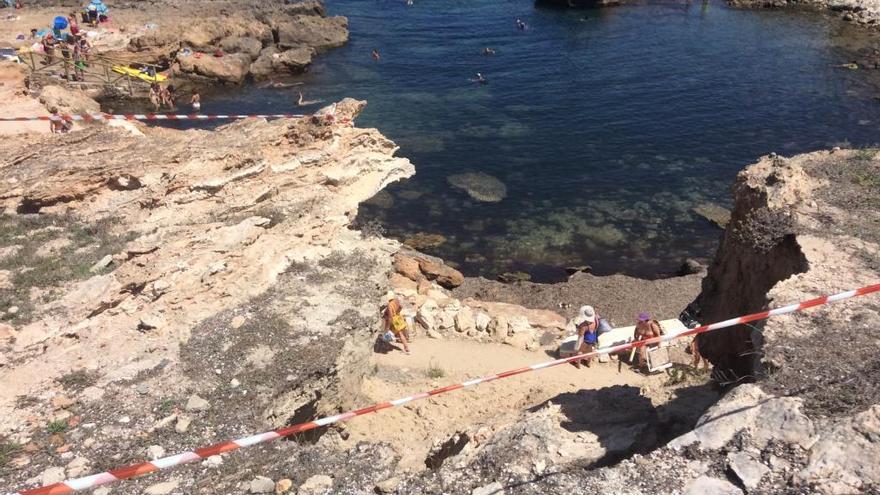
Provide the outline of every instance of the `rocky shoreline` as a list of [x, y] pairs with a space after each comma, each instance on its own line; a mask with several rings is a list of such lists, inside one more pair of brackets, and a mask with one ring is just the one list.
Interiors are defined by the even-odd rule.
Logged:
[[[92, 46], [92, 53], [123, 63], [156, 65], [172, 77], [187, 79], [199, 84], [240, 84], [249, 80], [260, 80], [305, 72], [318, 54], [343, 45], [348, 41], [348, 20], [343, 16], [327, 16], [323, 3], [317, 0], [309, 0], [295, 3], [276, 1], [256, 5], [237, 1], [145, 4], [138, 2], [127, 5], [113, 5], [113, 23], [92, 28], [83, 28]], [[34, 40], [16, 40], [17, 33], [27, 33], [31, 28], [42, 26], [47, 20], [76, 7], [52, 5], [52, 7], [30, 8], [17, 18], [0, 26], [0, 36], [14, 41], [12, 47], [29, 46]]]

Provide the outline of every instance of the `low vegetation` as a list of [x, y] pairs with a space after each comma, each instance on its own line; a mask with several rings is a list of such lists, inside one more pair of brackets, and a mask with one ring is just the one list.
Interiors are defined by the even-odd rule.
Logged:
[[[96, 275], [89, 270], [105, 256], [119, 252], [134, 236], [129, 233], [119, 233], [116, 222], [112, 219], [105, 219], [92, 223], [84, 223], [72, 215], [27, 214], [23, 215], [0, 215], [0, 270], [8, 272], [9, 283], [0, 287], [0, 310], [7, 312], [12, 306], [19, 309], [13, 314], [7, 314], [6, 318], [18, 324], [26, 323], [32, 319], [34, 309], [38, 304], [48, 302], [57, 297], [56, 289], [66, 282], [83, 279]], [[99, 272], [112, 270], [112, 266]]]
[[435, 379], [442, 378], [446, 376], [445, 370], [441, 367], [435, 361], [430, 361], [428, 366], [426, 370], [426, 375], [428, 378]]
[[50, 434], [57, 434], [62, 433], [67, 430], [68, 426], [68, 422], [65, 420], [57, 420], [50, 422], [47, 426], [47, 432]]
[[4, 467], [11, 461], [14, 456], [21, 448], [21, 446], [15, 443], [3, 440], [0, 440], [0, 468]]

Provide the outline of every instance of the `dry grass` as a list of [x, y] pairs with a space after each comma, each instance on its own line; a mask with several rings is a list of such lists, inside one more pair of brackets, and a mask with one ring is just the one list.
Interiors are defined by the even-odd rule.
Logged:
[[[20, 311], [10, 319], [18, 325], [31, 321], [36, 304], [50, 301], [55, 295], [51, 289], [59, 287], [66, 282], [88, 278], [94, 275], [89, 269], [105, 255], [118, 253], [133, 237], [132, 233], [120, 232], [119, 225], [112, 219], [105, 219], [92, 223], [85, 223], [71, 215], [56, 215], [30, 214], [26, 215], [0, 215], [0, 248], [19, 246], [16, 251], [0, 260], [0, 269], [12, 272], [12, 289], [0, 289], [0, 310], [16, 305]], [[70, 243], [43, 257], [37, 255], [41, 247], [51, 242], [56, 242], [66, 238]], [[32, 289], [40, 289], [41, 294], [32, 293]]]

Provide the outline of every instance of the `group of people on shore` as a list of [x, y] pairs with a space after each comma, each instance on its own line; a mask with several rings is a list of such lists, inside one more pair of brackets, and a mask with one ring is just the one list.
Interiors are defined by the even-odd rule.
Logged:
[[[581, 307], [574, 321], [578, 337], [576, 343], [577, 354], [589, 354], [598, 348], [599, 336], [613, 330], [608, 320], [600, 316], [592, 306], [586, 305]], [[661, 336], [663, 332], [660, 323], [647, 312], [642, 312], [638, 314], [633, 334], [633, 341], [647, 340]], [[656, 343], [635, 348], [638, 358], [637, 367], [647, 369], [647, 356], [650, 348], [656, 347]], [[576, 368], [580, 368], [582, 363], [590, 368], [593, 358], [585, 358], [571, 362]]]
[[[578, 355], [591, 353], [598, 348], [600, 335], [613, 331], [612, 326], [608, 320], [600, 316], [592, 306], [586, 305], [581, 307], [573, 320], [577, 335], [575, 348]], [[393, 291], [387, 291], [381, 311], [383, 324], [381, 339], [388, 344], [400, 342], [406, 354], [410, 354], [410, 337], [408, 324], [402, 313], [402, 304]], [[642, 312], [638, 314], [633, 334], [633, 341], [642, 341], [659, 337], [664, 334], [660, 322], [647, 312]], [[648, 354], [650, 349], [656, 348], [659, 344], [654, 343], [637, 347], [632, 351], [639, 356], [635, 364], [638, 369], [648, 370]], [[694, 357], [694, 368], [702, 361], [705, 369], [709, 363], [700, 356], [695, 339], [690, 343], [690, 350]], [[576, 359], [571, 363], [579, 370], [583, 364], [590, 368], [592, 361], [592, 357]]]
[[[176, 90], [174, 86], [169, 84], [164, 86], [156, 82], [150, 84], [149, 97], [150, 101], [154, 107], [157, 113], [163, 107], [167, 107], [170, 111], [175, 109]], [[189, 98], [189, 104], [195, 112], [201, 111], [201, 96], [198, 90], [193, 89]]]

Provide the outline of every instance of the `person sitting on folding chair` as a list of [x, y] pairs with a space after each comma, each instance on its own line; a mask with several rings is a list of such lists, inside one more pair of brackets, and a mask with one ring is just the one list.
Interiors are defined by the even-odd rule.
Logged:
[[[656, 319], [652, 319], [650, 314], [646, 312], [641, 312], [638, 317], [634, 332], [634, 341], [640, 341], [662, 336], [662, 329], [660, 324]], [[638, 358], [638, 366], [641, 368], [647, 368], [647, 356], [649, 347], [655, 347], [659, 344], [653, 344], [642, 346], [637, 348]]]

